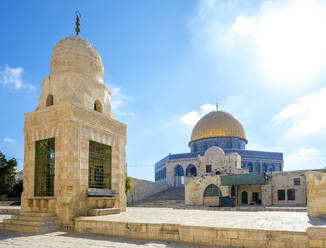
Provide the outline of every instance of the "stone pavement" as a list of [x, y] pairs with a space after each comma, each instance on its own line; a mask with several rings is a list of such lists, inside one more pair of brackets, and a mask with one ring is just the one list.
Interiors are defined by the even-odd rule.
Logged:
[[165, 242], [134, 239], [121, 238], [106, 236], [91, 234], [84, 234], [68, 232], [56, 232], [39, 235], [33, 235], [25, 233], [20, 233], [2, 230], [0, 230], [0, 248], [36, 248], [34, 247], [42, 248], [44, 247], [49, 248], [74, 248], [72, 247], [81, 248], [89, 248], [93, 247], [100, 248], [138, 248], [142, 247], [165, 248], [188, 248], [203, 247], [201, 246], [169, 242]]
[[321, 219], [313, 218], [308, 218], [305, 212], [260, 211], [218, 211], [196, 210], [183, 209], [161, 208], [128, 207], [126, 212], [115, 215], [111, 215], [91, 217], [81, 217], [82, 219], [102, 221], [137, 223], [158, 223], [181, 224], [185, 226], [194, 226], [230, 228], [255, 229], [305, 232], [308, 227], [313, 226], [321, 226], [326, 227], [326, 221]]

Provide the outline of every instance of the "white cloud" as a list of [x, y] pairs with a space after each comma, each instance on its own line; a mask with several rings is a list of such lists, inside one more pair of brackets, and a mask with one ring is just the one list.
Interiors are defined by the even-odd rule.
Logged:
[[17, 90], [25, 88], [33, 90], [36, 88], [33, 85], [25, 83], [23, 83], [22, 76], [23, 70], [24, 72], [23, 68], [19, 67], [15, 68], [12, 68], [7, 65], [6, 65], [4, 69], [5, 70], [0, 70], [0, 83], [10, 88]]
[[126, 107], [125, 104], [126, 102], [131, 100], [131, 97], [123, 93], [120, 87], [114, 85], [108, 82], [106, 83], [105, 83], [111, 92], [112, 97], [111, 98], [111, 108], [114, 113], [119, 115], [121, 116], [125, 116], [134, 119], [136, 118], [136, 113], [134, 112], [125, 111]]
[[253, 7], [248, 8], [246, 1], [234, 1], [201, 0], [196, 15], [191, 22], [191, 29], [193, 37], [200, 48], [219, 56], [221, 52], [219, 49], [228, 48], [229, 56], [236, 56], [240, 53], [246, 53], [247, 64], [251, 60], [255, 65], [256, 76], [260, 75], [264, 77], [269, 84], [273, 81], [273, 87], [278, 86], [287, 89], [300, 86], [305, 87], [307, 83], [319, 78], [324, 75], [326, 68], [326, 33], [325, 29], [326, 23], [326, 2], [318, 0], [303, 1], [299, 0], [286, 0], [266, 1], [255, 11]]
[[314, 169], [320, 169], [325, 167], [326, 165], [324, 158], [318, 149], [314, 148], [301, 148], [296, 151], [285, 156], [284, 159], [284, 170], [288, 171], [293, 170]]
[[207, 104], [200, 106], [200, 111], [196, 110], [192, 111], [184, 115], [180, 118], [181, 123], [192, 126], [196, 124], [201, 117], [210, 112], [215, 110], [217, 106], [209, 104]]
[[16, 142], [12, 139], [7, 137], [6, 138], [5, 137], [3, 141], [7, 143], [12, 143]]
[[120, 87], [112, 86], [112, 88], [110, 88], [112, 96], [111, 103], [112, 110], [116, 110], [118, 107], [124, 103], [122, 99], [123, 97], [122, 93], [121, 95], [121, 91]]
[[313, 134], [326, 134], [326, 117], [325, 113], [326, 105], [326, 87], [324, 87], [319, 91], [297, 98], [295, 102], [291, 103], [287, 106], [279, 113], [275, 117], [274, 115], [273, 121], [276, 123], [284, 124], [288, 123], [289, 127], [288, 134], [287, 132], [286, 136], [291, 137], [297, 137], [301, 138]]

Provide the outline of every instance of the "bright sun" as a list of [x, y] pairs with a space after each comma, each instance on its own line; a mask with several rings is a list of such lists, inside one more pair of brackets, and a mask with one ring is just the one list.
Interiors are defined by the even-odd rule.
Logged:
[[259, 64], [264, 74], [274, 82], [282, 84], [282, 86], [291, 88], [295, 85], [308, 83], [317, 78], [326, 70], [326, 4], [319, 1], [291, 1], [289, 5], [277, 6], [269, 1], [264, 5], [260, 14], [256, 17], [246, 18], [240, 14], [231, 29], [241, 36], [246, 36], [252, 40], [259, 59]]

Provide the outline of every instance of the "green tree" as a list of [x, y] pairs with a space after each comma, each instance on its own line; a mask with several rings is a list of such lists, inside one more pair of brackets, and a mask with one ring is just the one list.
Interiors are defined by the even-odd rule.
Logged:
[[127, 176], [127, 173], [126, 176], [126, 181], [125, 186], [126, 194], [130, 189], [131, 191], [132, 186], [131, 182], [131, 178]]
[[7, 160], [5, 156], [1, 151], [0, 153], [0, 195], [7, 194], [11, 191], [15, 183], [15, 174], [17, 163], [16, 159], [14, 158]]
[[322, 168], [322, 172], [326, 173], [326, 166], [323, 170]]

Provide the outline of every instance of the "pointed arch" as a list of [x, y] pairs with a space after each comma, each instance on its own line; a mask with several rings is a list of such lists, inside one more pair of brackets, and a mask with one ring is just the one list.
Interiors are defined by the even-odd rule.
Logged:
[[219, 188], [219, 186], [218, 188], [215, 184], [211, 184], [207, 186], [204, 192], [204, 197], [211, 196], [221, 196], [221, 192]]
[[102, 105], [100, 101], [98, 100], [97, 99], [94, 103], [94, 110], [98, 112], [102, 113]]
[[189, 164], [187, 168], [186, 169], [186, 176], [189, 177], [193, 176], [197, 176], [197, 171], [196, 167], [192, 164]]
[[46, 107], [51, 106], [54, 104], [54, 98], [52, 94], [51, 94], [47, 96], [46, 103]]

